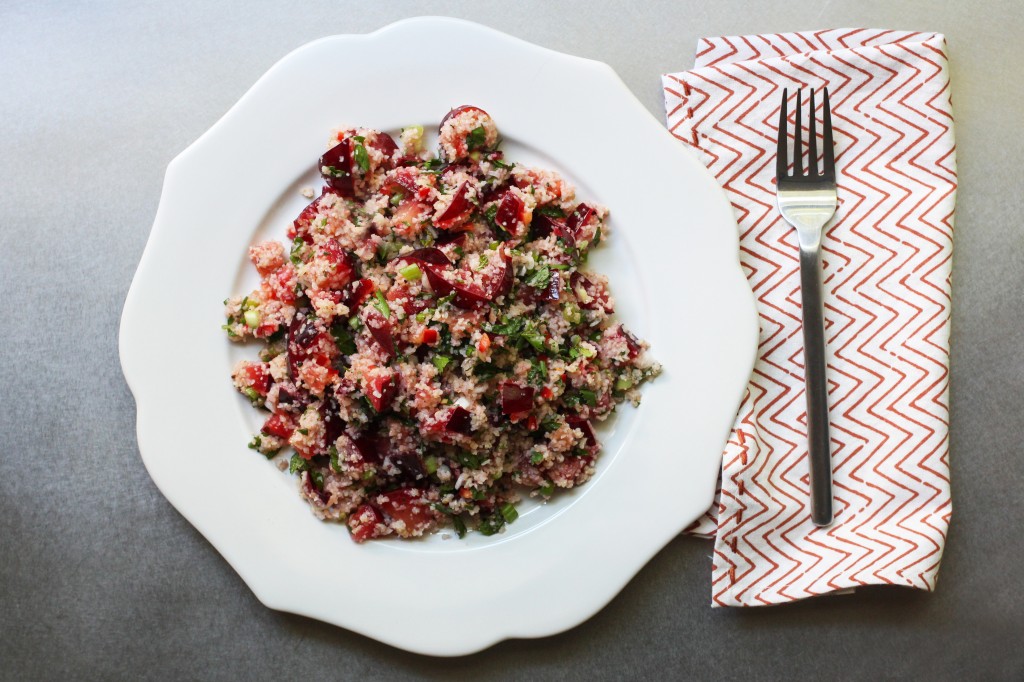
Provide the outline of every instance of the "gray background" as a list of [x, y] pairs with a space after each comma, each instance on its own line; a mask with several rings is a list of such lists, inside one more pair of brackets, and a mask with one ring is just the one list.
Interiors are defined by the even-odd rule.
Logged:
[[[908, 1], [696, 2], [307, 2], [176, 2], [68, 3], [0, 1], [0, 325], [4, 356], [0, 378], [0, 677], [267, 679], [288, 676], [392, 678], [628, 678], [666, 673], [700, 679], [813, 677], [863, 679], [894, 677], [1017, 679], [1024, 677], [1023, 556], [1020, 504], [1024, 467], [1020, 443], [1024, 332], [1020, 112], [1024, 107], [1024, 10], [1018, 0], [985, 3]], [[466, 17], [550, 48], [608, 62], [650, 110], [662, 119], [659, 73], [690, 68], [698, 36], [857, 26], [940, 31], [949, 39], [960, 174], [955, 240], [952, 381], [952, 462], [955, 512], [937, 592], [931, 595], [885, 587], [759, 611], [709, 609], [710, 544], [684, 537], [671, 542], [600, 614], [570, 632], [543, 640], [505, 642], [482, 654], [449, 661], [411, 655], [334, 627], [263, 608], [224, 560], [157, 492], [136, 452], [134, 403], [120, 372], [117, 347], [119, 313], [154, 217], [166, 164], [220, 117], [263, 72], [291, 49], [326, 34], [369, 31], [417, 13]], [[187, 339], [181, 357], [167, 359], [170, 373], [187, 360]]]

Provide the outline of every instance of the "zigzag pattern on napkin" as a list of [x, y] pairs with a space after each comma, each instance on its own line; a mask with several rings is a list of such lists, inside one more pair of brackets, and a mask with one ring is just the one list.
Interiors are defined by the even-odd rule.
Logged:
[[[753, 605], [778, 603], [866, 584], [898, 584], [933, 590], [950, 516], [948, 449], [948, 349], [952, 223], [956, 182], [955, 157], [944, 40], [941, 35], [886, 31], [844, 30], [799, 34], [705, 39], [699, 44], [697, 69], [663, 77], [669, 126], [675, 136], [698, 151], [731, 198], [740, 228], [741, 261], [756, 297], [761, 320], [759, 356], [725, 453], [717, 507], [689, 530], [716, 536], [713, 576], [713, 605]], [[831, 528], [816, 529], [809, 519], [798, 249], [794, 231], [781, 219], [775, 203], [774, 174], [775, 131], [783, 86], [789, 88], [793, 112], [796, 87], [830, 89], [841, 204], [824, 240], [823, 269], [836, 520]]]

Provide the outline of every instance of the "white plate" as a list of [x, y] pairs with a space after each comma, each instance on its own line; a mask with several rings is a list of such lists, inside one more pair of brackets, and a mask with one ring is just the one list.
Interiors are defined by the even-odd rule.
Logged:
[[[753, 298], [739, 266], [736, 227], [729, 203], [711, 176], [639, 103], [607, 65], [550, 51], [475, 24], [438, 17], [398, 22], [369, 35], [328, 37], [299, 48], [274, 66], [220, 121], [170, 163], [153, 229], [125, 304], [119, 338], [123, 370], [137, 401], [139, 450], [153, 479], [172, 504], [214, 545], [266, 606], [327, 621], [410, 651], [438, 655], [466, 655], [509, 637], [543, 637], [575, 626], [602, 608], [649, 559], [711, 504], [722, 448], [753, 363], [757, 331]], [[297, 482], [245, 447], [259, 423], [257, 413], [232, 388], [229, 375], [234, 358], [256, 354], [228, 343], [222, 331], [222, 298], [249, 290], [255, 281], [244, 252], [257, 239], [284, 236], [285, 227], [306, 202], [297, 190], [316, 183], [314, 167], [331, 128], [350, 123], [392, 131], [414, 122], [434, 128], [450, 106], [477, 104], [495, 117], [511, 159], [558, 169], [577, 184], [579, 197], [610, 207], [612, 238], [592, 256], [590, 267], [610, 275], [621, 318], [650, 344], [665, 373], [645, 388], [641, 408], [624, 407], [601, 435], [605, 447], [594, 479], [576, 491], [529, 509], [500, 536], [354, 543], [343, 525], [318, 522], [296, 492]]]

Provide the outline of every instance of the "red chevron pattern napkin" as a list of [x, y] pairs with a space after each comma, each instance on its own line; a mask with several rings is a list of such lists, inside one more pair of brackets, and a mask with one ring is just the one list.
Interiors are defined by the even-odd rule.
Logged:
[[[776, 604], [862, 585], [893, 584], [933, 590], [951, 513], [948, 456], [948, 384], [951, 241], [956, 181], [954, 141], [944, 38], [940, 34], [851, 29], [816, 32], [702, 39], [698, 45], [696, 69], [663, 77], [668, 125], [675, 136], [694, 149], [722, 184], [734, 206], [740, 230], [740, 258], [757, 300], [761, 327], [758, 359], [724, 453], [720, 492], [714, 508], [690, 531], [714, 535], [713, 606]], [[795, 231], [778, 214], [774, 185], [775, 139], [782, 88], [789, 87], [791, 119], [795, 108], [795, 88], [830, 88], [840, 205], [823, 241], [823, 272], [836, 518], [831, 528], [818, 529], [810, 521], [798, 253]]]

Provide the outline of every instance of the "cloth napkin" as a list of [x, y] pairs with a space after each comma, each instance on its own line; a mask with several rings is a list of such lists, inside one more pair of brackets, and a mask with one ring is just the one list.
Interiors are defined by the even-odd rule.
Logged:
[[[694, 70], [662, 76], [668, 125], [673, 134], [697, 153], [726, 190], [740, 226], [740, 260], [755, 295], [760, 318], [759, 354], [723, 457], [720, 491], [712, 510], [689, 530], [715, 538], [712, 602], [715, 606], [769, 605], [870, 584], [892, 584], [934, 590], [951, 511], [948, 453], [948, 402], [951, 250], [956, 181], [954, 136], [944, 36], [932, 33], [846, 29], [772, 35], [707, 38], [699, 42]], [[818, 94], [828, 86], [835, 142], [839, 208], [823, 239], [823, 273], [835, 511], [833, 526], [819, 529], [810, 521], [798, 251], [795, 230], [781, 219], [775, 200], [774, 170], [777, 122], [783, 88], [789, 88], [790, 127], [793, 123], [796, 88], [814, 88]]]

